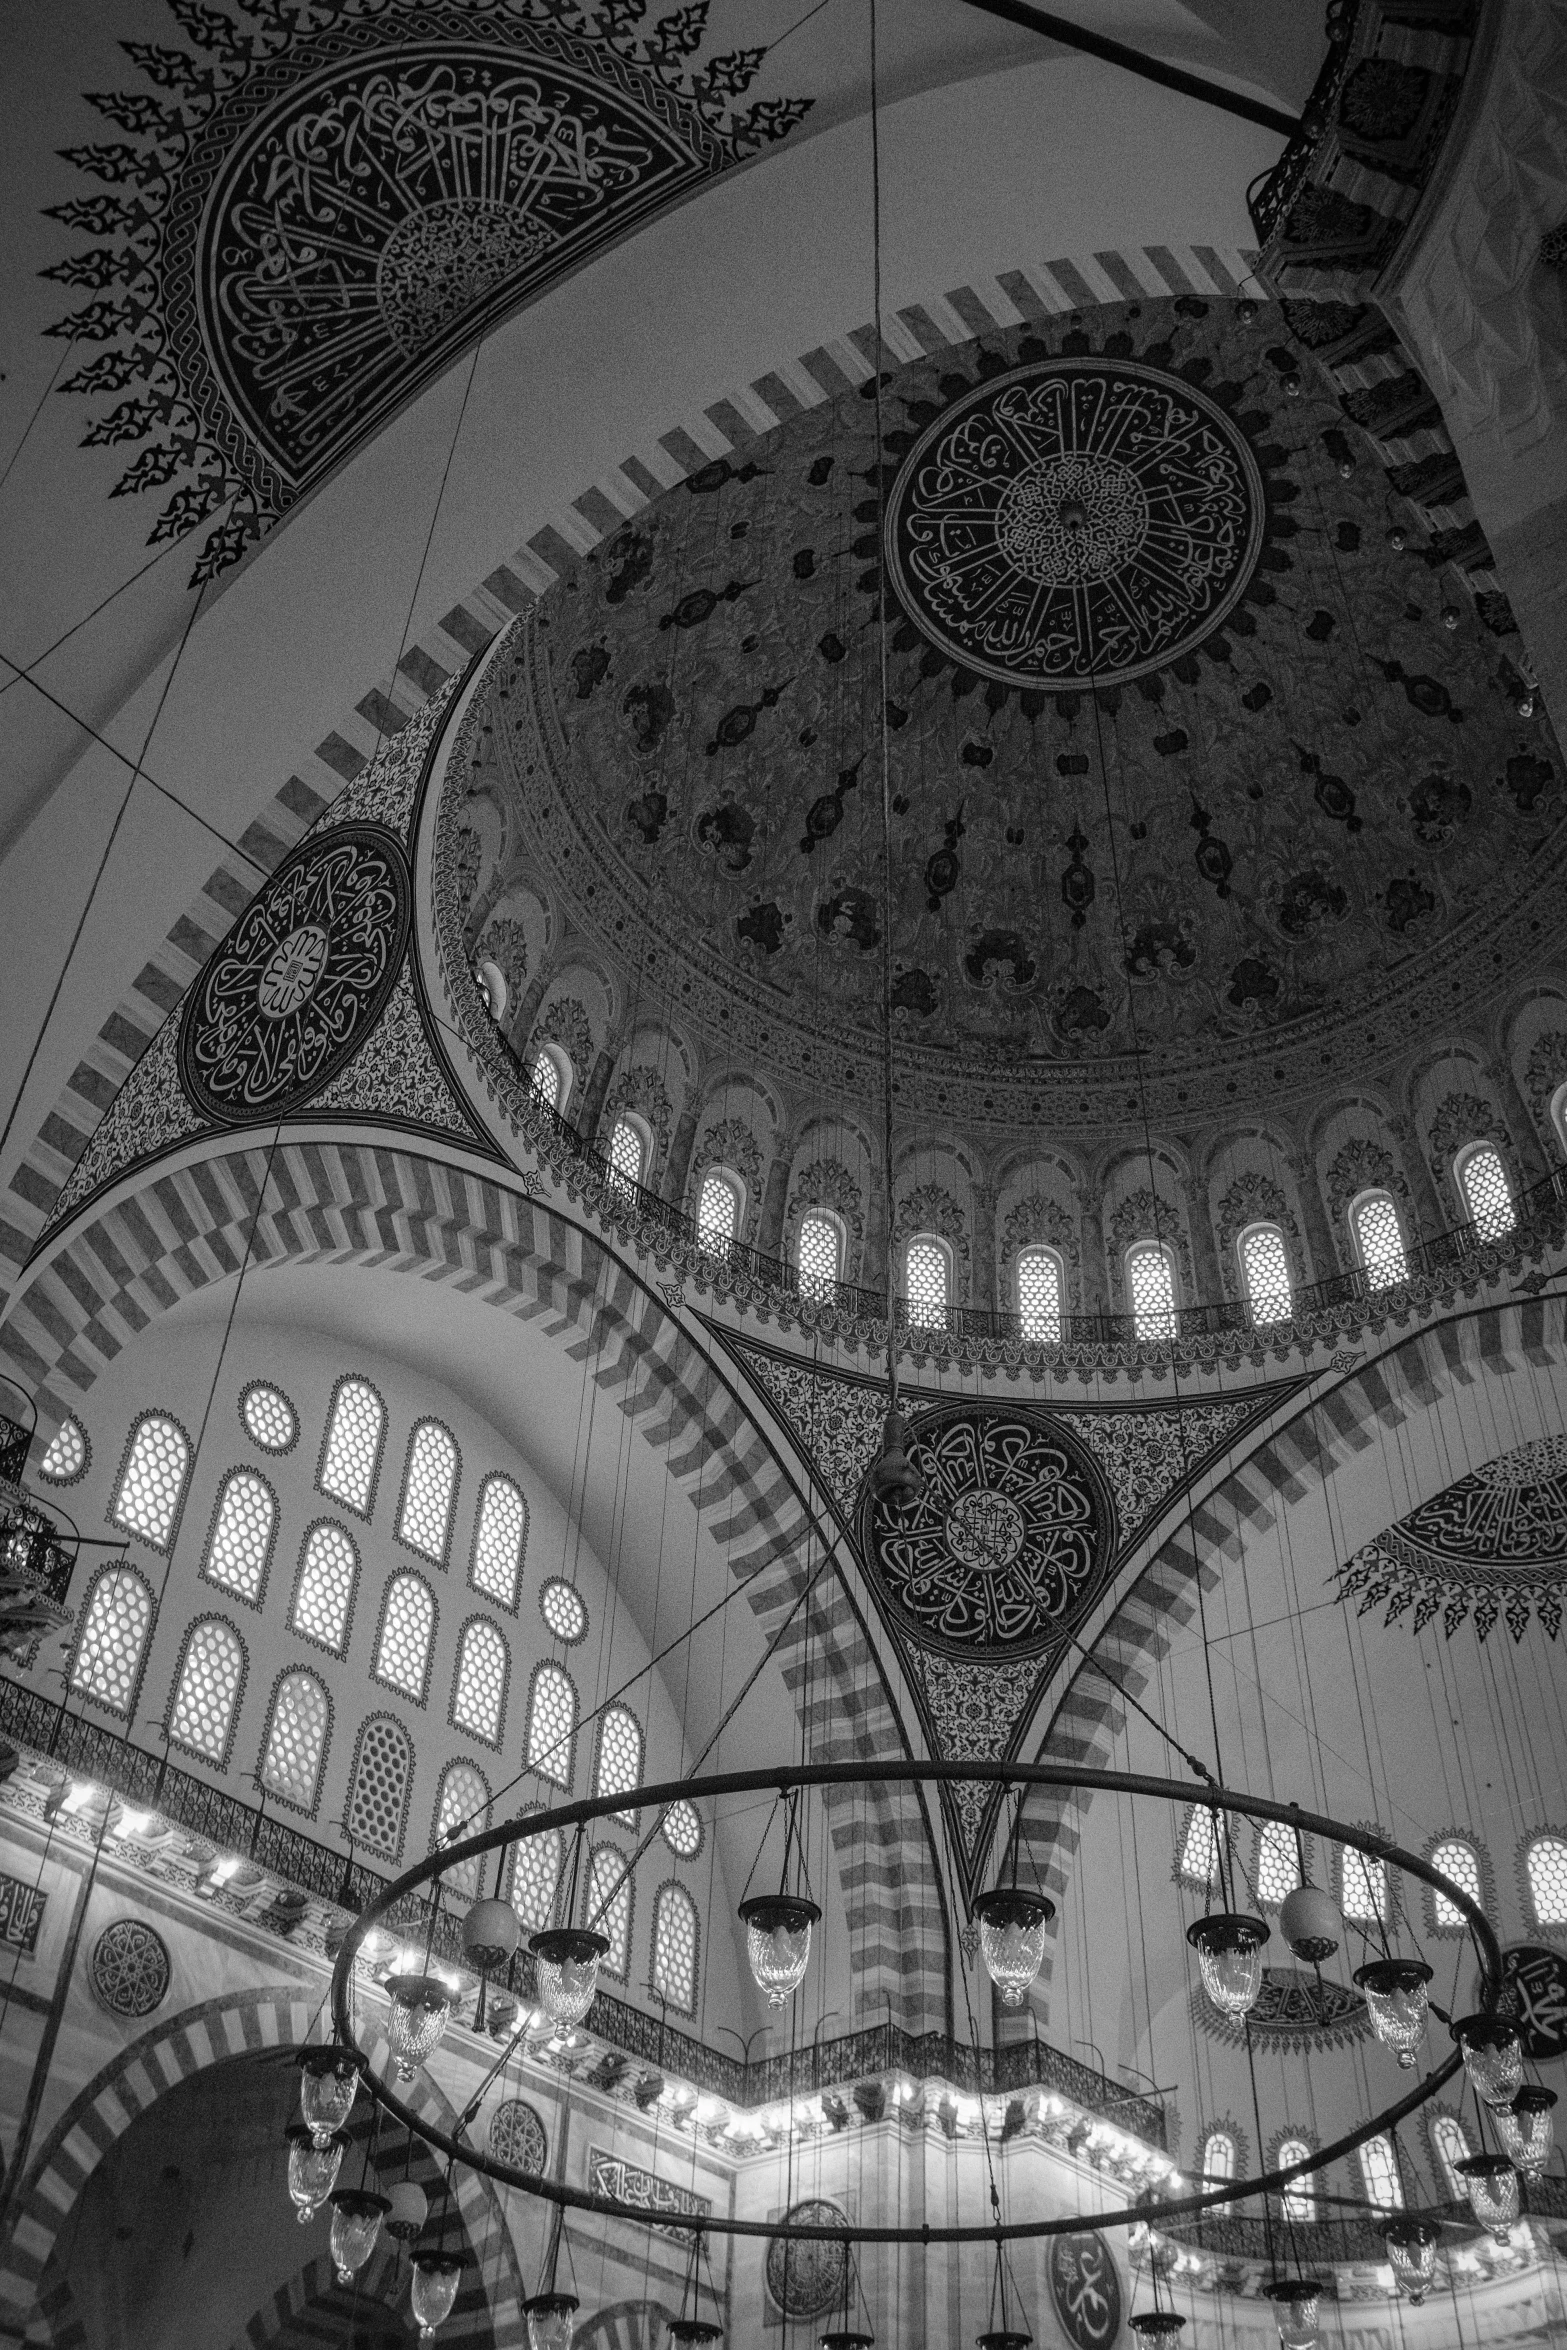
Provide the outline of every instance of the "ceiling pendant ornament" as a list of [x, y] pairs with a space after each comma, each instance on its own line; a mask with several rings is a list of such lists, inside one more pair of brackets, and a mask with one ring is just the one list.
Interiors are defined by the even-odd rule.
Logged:
[[1567, 1437], [1553, 1436], [1532, 1441], [1499, 1456], [1426, 1501], [1333, 1570], [1341, 1602], [1358, 1596], [1357, 1614], [1365, 1615], [1386, 1601], [1385, 1628], [1407, 1613], [1410, 1629], [1417, 1634], [1440, 1613], [1448, 1639], [1469, 1618], [1483, 1643], [1501, 1617], [1517, 1643], [1535, 1617], [1553, 1641], [1560, 1631], [1567, 1592]]

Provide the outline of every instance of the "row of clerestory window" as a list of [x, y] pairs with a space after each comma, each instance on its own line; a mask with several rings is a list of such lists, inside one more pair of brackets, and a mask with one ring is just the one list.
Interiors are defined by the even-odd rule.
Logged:
[[[1403, 2210], [1410, 2199], [1405, 2174], [1406, 2160], [1393, 2138], [1378, 2133], [1364, 2142], [1352, 2155], [1359, 2192], [1373, 2210], [1388, 2213]], [[1428, 2114], [1426, 2129], [1432, 2168], [1440, 2199], [1466, 2205], [1466, 2182], [1458, 2166], [1478, 2151], [1458, 2115], [1438, 2110]], [[1240, 2172], [1242, 2152], [1237, 2132], [1219, 2125], [1204, 2132], [1199, 2143], [1197, 2163], [1198, 2185], [1215, 2185], [1235, 2179]], [[1325, 2215], [1319, 2208], [1320, 2176], [1312, 2172], [1288, 2184], [1277, 2198], [1283, 2216], [1295, 2224], [1308, 2224]], [[1285, 2170], [1310, 2159], [1316, 2148], [1306, 2137], [1285, 2135], [1272, 2151], [1269, 2170]]]

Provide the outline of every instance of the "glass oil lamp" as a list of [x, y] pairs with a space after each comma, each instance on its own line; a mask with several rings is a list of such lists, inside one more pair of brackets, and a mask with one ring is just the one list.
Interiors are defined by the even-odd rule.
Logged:
[[750, 1897], [741, 1904], [739, 1914], [747, 1929], [748, 1958], [753, 1976], [771, 2006], [783, 2007], [802, 1983], [809, 1963], [813, 1927], [822, 1914], [817, 1904], [801, 1896], [781, 1892]]
[[1440, 2240], [1441, 2228], [1438, 2222], [1418, 2217], [1399, 2217], [1382, 2222], [1379, 2231], [1385, 2243], [1396, 2284], [1414, 2306], [1421, 2305], [1434, 2278], [1437, 2246]]
[[310, 2129], [318, 2146], [327, 2146], [335, 2132], [345, 2127], [355, 2099], [364, 2059], [360, 2051], [338, 2043], [303, 2047], [294, 2060], [300, 2072], [301, 2121]]
[[1269, 1938], [1269, 1928], [1261, 1918], [1221, 1911], [1198, 1920], [1188, 1930], [1187, 1941], [1197, 1950], [1203, 1986], [1212, 2005], [1224, 2017], [1238, 2020], [1254, 2007], [1262, 1986], [1262, 1951]]
[[527, 2322], [529, 2350], [570, 2350], [574, 2315], [579, 2305], [576, 2296], [550, 2291], [534, 2296], [522, 2305]]
[[329, 2239], [339, 2284], [348, 2285], [373, 2252], [383, 2220], [391, 2207], [386, 2197], [362, 2187], [337, 2190], [329, 2197], [334, 2210]]
[[600, 1964], [611, 1948], [606, 1936], [584, 1927], [554, 1927], [537, 1932], [530, 1937], [529, 1948], [535, 1958], [540, 2001], [552, 2024], [573, 2026], [587, 2014], [595, 1995]]
[[422, 2343], [431, 2340], [437, 2328], [450, 2313], [456, 2296], [462, 2264], [460, 2255], [438, 2249], [415, 2252], [411, 2260], [412, 2276], [410, 2294], [412, 2312]]
[[1504, 2150], [1525, 2178], [1534, 2179], [1542, 2174], [1555, 2144], [1553, 2112], [1558, 2093], [1534, 2084], [1524, 2084], [1510, 2105], [1494, 2109], [1492, 2117]]
[[1520, 2208], [1520, 2181], [1518, 2171], [1505, 2155], [1483, 2153], [1461, 2159], [1453, 2166], [1464, 2179], [1474, 2218], [1491, 2232], [1498, 2245], [1508, 2244], [1511, 2226], [1518, 2220]]
[[1351, 1979], [1363, 1992], [1377, 2039], [1395, 2053], [1401, 2068], [1414, 2069], [1423, 2037], [1428, 2010], [1428, 1986], [1434, 1972], [1428, 1964], [1410, 1959], [1385, 1957], [1360, 1966]]
[[1045, 1895], [1014, 1886], [996, 1888], [978, 1897], [973, 1912], [979, 1923], [980, 1945], [986, 1968], [1006, 2007], [1020, 2007], [1041, 1970], [1047, 1930], [1056, 1913], [1054, 1904]]
[[347, 2141], [344, 2136], [333, 2136], [322, 2145], [303, 2123], [289, 2126], [288, 2190], [301, 2225], [309, 2223], [334, 2189]]
[[1523, 2052], [1517, 2027], [1503, 2016], [1473, 2015], [1454, 2022], [1450, 2030], [1462, 2053], [1466, 2073], [1478, 2096], [1490, 2107], [1511, 2105], [1521, 2087]]
[[387, 1976], [385, 1986], [390, 2000], [388, 2040], [398, 2074], [404, 2080], [411, 2079], [439, 2045], [452, 2011], [453, 1997], [450, 1985], [441, 1977], [426, 1973], [398, 1973]]

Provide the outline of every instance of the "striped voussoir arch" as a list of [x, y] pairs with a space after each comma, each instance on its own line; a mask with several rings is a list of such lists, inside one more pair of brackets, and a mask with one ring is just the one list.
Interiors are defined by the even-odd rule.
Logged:
[[[330, 1263], [447, 1282], [487, 1306], [544, 1324], [658, 1452], [725, 1556], [767, 1636], [778, 1630], [799, 1592], [804, 1560], [820, 1560], [822, 1536], [755, 1420], [678, 1318], [594, 1235], [516, 1187], [407, 1150], [350, 1141], [285, 1144], [268, 1164], [263, 1145], [214, 1144], [211, 1154], [155, 1175], [69, 1228], [26, 1277], [0, 1335], [0, 1363], [35, 1395], [42, 1425], [54, 1426], [128, 1342], [180, 1299], [239, 1271], [250, 1238], [252, 1272], [287, 1263]], [[873, 1829], [856, 1826], [868, 1798], [840, 1802], [833, 1833], [866, 2002], [890, 2000], [910, 2031], [945, 2029], [946, 1970], [937, 1869], [918, 1802], [903, 1792], [875, 1806]], [[876, 1656], [832, 1574], [782, 1634], [778, 1664], [813, 1736], [838, 1759], [904, 1750], [903, 1735]]]
[[[109, 1015], [25, 1152], [0, 1202], [0, 1308], [22, 1270], [67, 1179], [125, 1078], [202, 965], [273, 869], [393, 732], [553, 584], [562, 570], [691, 473], [871, 377], [879, 354], [874, 324], [865, 324], [777, 367], [686, 417], [600, 476], [463, 597], [350, 711], [268, 798], [236, 844], [243, 856], [225, 855]], [[882, 363], [897, 364], [1025, 321], [1132, 300], [1184, 294], [1225, 298], [1254, 283], [1254, 252], [1192, 244], [1111, 251], [1030, 264], [913, 303], [883, 321]]]
[[[1452, 1393], [1493, 1377], [1517, 1377], [1567, 1364], [1567, 1312], [1561, 1299], [1536, 1297], [1474, 1309], [1412, 1333], [1308, 1403], [1231, 1469], [1144, 1563], [1093, 1645], [1093, 1654], [1132, 1698], [1144, 1698], [1175, 1633], [1198, 1611], [1198, 1583], [1210, 1591], [1242, 1556], [1248, 1532], [1267, 1528], [1314, 1489], [1327, 1489], [1351, 1462]], [[1109, 1768], [1126, 1715], [1103, 1673], [1084, 1663], [1078, 1666], [1051, 1716], [1038, 1756]], [[1042, 1882], [1058, 1896], [1066, 1889], [1079, 1839], [1078, 1819], [1092, 1797], [1061, 1798], [1042, 1790], [1024, 1805], [1022, 1842]], [[1048, 1965], [1034, 1997], [1039, 2021], [1048, 2018]], [[1007, 2037], [1028, 2036], [1027, 2014], [1005, 2022]], [[1432, 1470], [1438, 1484], [1451, 1478], [1451, 1467]]]
[[388, 2288], [397, 2268], [395, 2253], [383, 2238], [350, 2289], [338, 2285], [334, 2260], [327, 2253], [310, 2261], [256, 2311], [240, 2334], [233, 2339], [231, 2350], [334, 2350], [349, 2340], [351, 2324], [355, 2337], [370, 2350], [377, 2350], [398, 2325], [390, 2308], [376, 2308], [389, 2300]]
[[676, 2314], [659, 2301], [637, 2302], [626, 2301], [599, 2312], [578, 2327], [573, 2336], [573, 2350], [663, 2350], [667, 2328]]

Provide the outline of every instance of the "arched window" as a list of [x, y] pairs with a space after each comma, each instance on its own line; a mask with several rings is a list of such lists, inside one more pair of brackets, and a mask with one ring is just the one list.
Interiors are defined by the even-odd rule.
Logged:
[[1526, 1848], [1525, 1865], [1531, 1906], [1536, 1926], [1545, 1927], [1567, 1924], [1567, 1840], [1556, 1834], [1546, 1834], [1535, 1838]]
[[667, 1845], [676, 1858], [685, 1861], [693, 1860], [699, 1855], [703, 1840], [702, 1820], [694, 1805], [684, 1799], [679, 1799], [668, 1807], [661, 1823], [661, 1831]]
[[1294, 1832], [1286, 1822], [1271, 1821], [1264, 1824], [1258, 1840], [1256, 1889], [1259, 1900], [1267, 1907], [1279, 1906], [1300, 1881], [1299, 1859]]
[[136, 1570], [124, 1563], [104, 1568], [93, 1585], [83, 1614], [81, 1631], [71, 1674], [71, 1685], [118, 1715], [127, 1716], [131, 1710], [153, 1609], [151, 1589]]
[[[1465, 1840], [1454, 1838], [1439, 1843], [1430, 1854], [1431, 1864], [1478, 1904], [1482, 1899], [1479, 1857], [1474, 1847]], [[1432, 1889], [1433, 1926], [1437, 1931], [1462, 1933], [1468, 1930], [1463, 1913], [1447, 1895]]]
[[224, 1481], [214, 1515], [203, 1572], [206, 1579], [255, 1605], [261, 1601], [276, 1525], [276, 1501], [264, 1478], [247, 1470], [234, 1470]]
[[705, 1175], [700, 1190], [697, 1214], [697, 1238], [699, 1246], [714, 1253], [723, 1254], [736, 1240], [740, 1224], [740, 1195], [735, 1179], [714, 1168]]
[[530, 1931], [544, 1930], [552, 1920], [562, 1865], [562, 1835], [556, 1828], [517, 1844], [513, 1849], [508, 1896], [522, 1923]]
[[226, 1761], [245, 1670], [245, 1650], [237, 1633], [220, 1618], [207, 1618], [194, 1623], [187, 1637], [169, 1717], [169, 1740], [221, 1765]]
[[547, 1662], [535, 1670], [530, 1700], [527, 1745], [527, 1765], [542, 1777], [564, 1788], [571, 1787], [579, 1699], [573, 1682], [563, 1668]]
[[[641, 1785], [643, 1771], [643, 1735], [635, 1716], [622, 1706], [610, 1706], [602, 1717], [599, 1735], [594, 1790], [595, 1796], [600, 1798], [632, 1793]], [[635, 1809], [629, 1809], [613, 1816], [629, 1825], [635, 1824]]]
[[576, 1645], [585, 1638], [589, 1627], [586, 1606], [576, 1586], [559, 1578], [552, 1578], [543, 1584], [540, 1593], [540, 1610], [542, 1618], [553, 1637], [568, 1646]]
[[[449, 1764], [441, 1777], [433, 1829], [433, 1848], [439, 1850], [451, 1835], [457, 1842], [480, 1832], [489, 1825], [490, 1789], [481, 1772], [471, 1763], [460, 1761]], [[448, 1870], [445, 1881], [452, 1890], [472, 1900], [480, 1891], [481, 1860], [469, 1859]]]
[[1358, 2149], [1357, 2155], [1365, 2197], [1374, 2209], [1396, 2212], [1404, 2206], [1404, 2194], [1394, 2146], [1386, 2136], [1374, 2136]]
[[1386, 1870], [1382, 1861], [1346, 1845], [1341, 1852], [1341, 1905], [1345, 1918], [1361, 1924], [1383, 1921], [1387, 1917], [1388, 1895]]
[[1408, 1261], [1397, 1207], [1388, 1191], [1372, 1191], [1361, 1196], [1351, 1207], [1350, 1222], [1357, 1255], [1373, 1290], [1404, 1282], [1408, 1277]]
[[[1311, 2176], [1304, 2176], [1283, 2188], [1280, 2199], [1285, 2217], [1294, 2223], [1310, 2223], [1316, 2219], [1316, 2192]], [[1297, 2138], [1289, 2138], [1280, 2143], [1272, 2167], [1281, 2170], [1308, 2159], [1312, 2150], [1305, 2140]]]
[[573, 1073], [570, 1059], [559, 1046], [547, 1043], [538, 1048], [533, 1065], [532, 1078], [533, 1098], [562, 1115], [571, 1086]]
[[1255, 1224], [1242, 1233], [1238, 1242], [1244, 1292], [1254, 1326], [1266, 1327], [1289, 1319], [1292, 1309], [1292, 1285], [1283, 1235], [1277, 1224]]
[[947, 1322], [950, 1288], [950, 1266], [948, 1250], [940, 1239], [929, 1235], [917, 1235], [908, 1242], [905, 1254], [905, 1286], [908, 1322], [915, 1328], [944, 1328]]
[[176, 1527], [190, 1459], [190, 1448], [184, 1433], [169, 1416], [149, 1412], [137, 1421], [129, 1440], [114, 1503], [112, 1522], [162, 1553], [168, 1550]]
[[1567, 1083], [1556, 1088], [1550, 1103], [1550, 1120], [1552, 1128], [1563, 1148], [1567, 1150]]
[[393, 1862], [400, 1858], [412, 1775], [413, 1749], [406, 1731], [393, 1718], [382, 1715], [367, 1719], [360, 1733], [346, 1826], [355, 1844]]
[[829, 1297], [842, 1276], [843, 1236], [837, 1219], [821, 1209], [812, 1209], [801, 1218], [797, 1244], [797, 1262], [801, 1295], [818, 1298]]
[[648, 1158], [647, 1138], [639, 1122], [624, 1113], [617, 1118], [610, 1137], [608, 1157], [612, 1182], [627, 1187], [641, 1185]]
[[68, 1485], [78, 1480], [86, 1471], [90, 1458], [90, 1447], [84, 1430], [73, 1417], [67, 1416], [61, 1423], [40, 1461], [39, 1474], [46, 1482], [57, 1485]]
[[304, 1540], [290, 1619], [293, 1631], [340, 1656], [346, 1645], [358, 1567], [357, 1550], [345, 1530], [328, 1520], [311, 1527]]
[[600, 1845], [592, 1850], [584, 1908], [584, 1923], [607, 1938], [611, 1948], [601, 1962], [603, 1971], [624, 1982], [628, 1973], [632, 1920], [632, 1878], [624, 1855], [612, 1846]]
[[1126, 1278], [1136, 1338], [1147, 1341], [1167, 1339], [1175, 1335], [1175, 1287], [1171, 1253], [1158, 1242], [1139, 1242], [1128, 1251], [1126, 1259]]
[[375, 1390], [361, 1379], [344, 1376], [335, 1389], [318, 1477], [319, 1490], [337, 1499], [361, 1517], [370, 1517], [380, 1462], [385, 1425], [385, 1410]]
[[425, 1702], [436, 1609], [432, 1593], [418, 1574], [406, 1573], [395, 1576], [387, 1587], [376, 1654], [375, 1677], [388, 1686], [398, 1689], [421, 1705]]
[[465, 1729], [491, 1746], [500, 1745], [510, 1656], [500, 1632], [485, 1619], [475, 1617], [465, 1628], [460, 1639], [450, 1718], [454, 1726]]
[[1219, 1848], [1214, 1813], [1207, 1808], [1196, 1804], [1191, 1811], [1182, 1844], [1179, 1865], [1179, 1875], [1189, 1882], [1206, 1886], [1213, 1882], [1219, 1871]]
[[1017, 1284], [1018, 1306], [1025, 1341], [1055, 1344], [1062, 1340], [1063, 1284], [1060, 1261], [1053, 1250], [1043, 1247], [1025, 1249], [1017, 1260]]
[[697, 1915], [694, 1901], [681, 1885], [667, 1883], [659, 1892], [655, 1906], [651, 1978], [652, 1992], [688, 2017], [696, 2011], [697, 1967]]
[[1461, 2122], [1454, 2115], [1439, 2113], [1431, 2118], [1430, 2135], [1438, 2169], [1438, 2184], [1445, 2187], [1449, 2200], [1467, 2203], [1467, 2182], [1456, 2166], [1471, 2157], [1473, 2151]]
[[310, 1815], [315, 1811], [330, 1720], [330, 1702], [327, 1691], [313, 1673], [299, 1670], [285, 1674], [277, 1686], [260, 1774], [264, 1787], [273, 1795]]
[[424, 1421], [415, 1426], [409, 1444], [398, 1530], [401, 1541], [438, 1565], [445, 1566], [458, 1468], [457, 1448], [449, 1432], [436, 1421]]
[[1223, 2129], [1210, 2131], [1203, 2139], [1199, 2159], [1201, 2173], [1207, 2182], [1228, 2181], [1236, 2175], [1237, 2147], [1233, 2134]]
[[1456, 1171], [1462, 1196], [1479, 1238], [1487, 1240], [1503, 1237], [1515, 1228], [1516, 1218], [1508, 1176], [1497, 1149], [1486, 1141], [1471, 1145], [1459, 1158]]
[[470, 1584], [513, 1611], [516, 1607], [528, 1525], [527, 1503], [518, 1487], [507, 1477], [495, 1473], [486, 1479], [481, 1493], [470, 1576]]

